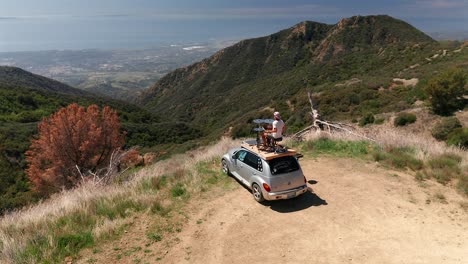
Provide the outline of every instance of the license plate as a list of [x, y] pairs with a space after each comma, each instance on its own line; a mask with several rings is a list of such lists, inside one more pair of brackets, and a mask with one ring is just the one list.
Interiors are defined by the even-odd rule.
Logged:
[[289, 198], [293, 198], [297, 195], [294, 193], [290, 194], [288, 194], [287, 196], [288, 200]]

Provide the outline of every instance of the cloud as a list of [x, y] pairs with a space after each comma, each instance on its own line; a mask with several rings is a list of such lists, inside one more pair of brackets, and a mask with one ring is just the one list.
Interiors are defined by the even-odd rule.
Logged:
[[467, 8], [468, 6], [468, 0], [418, 0], [415, 2], [417, 6], [424, 8], [446, 9], [452, 9], [463, 8], [463, 7]]
[[408, 0], [406, 3], [396, 7], [391, 13], [403, 18], [410, 19], [420, 18], [429, 19], [459, 19], [466, 20], [468, 12], [468, 0]]
[[232, 8], [220, 10], [227, 15], [240, 16], [255, 16], [280, 17], [288, 17], [295, 16], [312, 15], [335, 14], [339, 12], [339, 8], [335, 7], [320, 5], [315, 5], [312, 4], [308, 5], [301, 5], [285, 7], [269, 7], [247, 8]]
[[26, 18], [64, 18], [68, 17], [79, 18], [107, 18], [130, 17], [146, 18], [165, 19], [184, 19], [188, 20], [193, 19], [233, 19], [252, 18], [267, 19], [286, 18], [331, 16], [329, 15], [340, 16], [340, 8], [328, 5], [305, 4], [307, 5], [295, 5], [275, 7], [268, 6], [260, 7], [223, 7], [201, 8], [188, 7], [186, 8], [181, 7], [157, 8], [148, 8], [144, 9], [140, 7], [135, 7], [124, 11], [120, 10], [108, 12], [97, 11], [86, 13], [79, 11], [64, 13], [47, 13], [28, 16]]
[[439, 8], [455, 8], [464, 7], [468, 6], [468, 1], [463, 1], [445, 0], [434, 0], [429, 2], [432, 7]]

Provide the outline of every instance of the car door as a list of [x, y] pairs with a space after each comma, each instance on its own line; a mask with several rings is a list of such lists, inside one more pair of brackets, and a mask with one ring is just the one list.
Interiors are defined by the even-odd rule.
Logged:
[[254, 154], [248, 151], [244, 160], [245, 165], [242, 169], [242, 173], [244, 178], [249, 185], [250, 183], [251, 181], [252, 183], [252, 177], [259, 175], [260, 175], [263, 170], [263, 166], [261, 158]]
[[246, 175], [245, 169], [247, 165], [246, 164], [246, 158], [248, 151], [244, 150], [239, 150], [234, 154], [233, 165], [233, 170], [230, 172], [237, 178], [244, 183], [245, 183], [245, 173]]

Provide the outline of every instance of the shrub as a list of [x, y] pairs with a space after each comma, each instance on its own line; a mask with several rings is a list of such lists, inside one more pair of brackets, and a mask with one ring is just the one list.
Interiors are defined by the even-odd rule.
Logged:
[[468, 128], [455, 128], [447, 137], [447, 144], [465, 148], [465, 149], [468, 148]]
[[393, 167], [401, 169], [405, 168], [409, 168], [415, 171], [423, 169], [423, 162], [420, 160], [414, 157], [414, 150], [407, 148], [390, 148], [392, 149], [383, 150], [379, 149], [375, 150], [372, 154], [374, 160]]
[[445, 184], [451, 181], [452, 179], [457, 178], [461, 175], [461, 169], [460, 167], [461, 157], [457, 155], [451, 154], [444, 154], [437, 156], [433, 157], [427, 161], [428, 169], [424, 172], [428, 177], [432, 177], [436, 179], [439, 183]]
[[377, 118], [376, 120], [375, 118], [374, 124], [378, 124], [379, 125], [384, 123], [385, 122], [385, 118]]
[[398, 114], [394, 121], [394, 126], [404, 126], [408, 124], [414, 123], [417, 120], [416, 115], [409, 113], [404, 112]]
[[31, 147], [26, 153], [29, 166], [26, 171], [36, 190], [44, 194], [49, 194], [60, 190], [64, 188], [68, 189], [74, 187], [82, 178], [81, 172], [96, 172], [108, 166], [112, 154], [124, 145], [124, 136], [120, 131], [120, 124], [117, 113], [108, 107], [104, 107], [102, 111], [94, 104], [85, 109], [77, 104], [73, 104], [61, 109], [50, 117], [43, 120], [38, 126], [39, 138], [33, 141]]
[[464, 194], [468, 196], [468, 176], [467, 174], [463, 174], [460, 178], [457, 185], [458, 189]]
[[443, 140], [443, 141], [447, 140], [449, 134], [457, 128], [461, 128], [462, 126], [459, 120], [455, 117], [450, 117], [442, 119], [442, 121], [435, 125], [433, 129], [432, 130], [432, 136], [438, 140]]
[[158, 242], [162, 240], [163, 238], [163, 236], [161, 234], [157, 233], [148, 233], [147, 236], [147, 238], [151, 239], [150, 240]]
[[359, 120], [359, 125], [361, 126], [365, 126], [365, 125], [374, 123], [375, 119], [374, 115], [370, 113], [369, 113]]
[[466, 74], [463, 70], [459, 69], [450, 69], [434, 77], [429, 81], [426, 91], [429, 96], [430, 103], [435, 113], [445, 115], [449, 114], [461, 107], [463, 100], [463, 96], [466, 92], [464, 87], [466, 83]]
[[172, 187], [171, 190], [172, 197], [174, 197], [174, 198], [182, 196], [186, 194], [186, 190], [184, 186], [180, 183], [178, 183]]
[[57, 245], [58, 249], [61, 254], [66, 256], [68, 255], [77, 254], [80, 249], [91, 246], [94, 244], [94, 239], [91, 233], [89, 232], [83, 232], [85, 233], [69, 234], [65, 234], [57, 238]]

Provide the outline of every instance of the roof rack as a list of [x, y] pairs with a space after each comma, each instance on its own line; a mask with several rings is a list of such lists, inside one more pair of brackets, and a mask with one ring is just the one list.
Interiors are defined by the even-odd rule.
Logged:
[[255, 140], [246, 140], [241, 143], [241, 147], [249, 150], [256, 153], [266, 160], [270, 160], [275, 158], [287, 156], [295, 156], [298, 154], [296, 150], [292, 149], [285, 149], [285, 151], [284, 152], [280, 152], [268, 151], [261, 149], [258, 148]]

